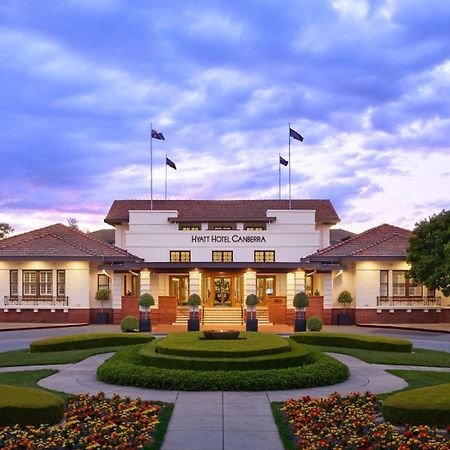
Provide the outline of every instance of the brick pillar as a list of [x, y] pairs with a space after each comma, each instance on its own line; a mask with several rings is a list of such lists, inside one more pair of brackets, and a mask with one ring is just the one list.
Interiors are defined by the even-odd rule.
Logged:
[[122, 274], [114, 272], [112, 276], [112, 322], [115, 324], [120, 323], [123, 316], [122, 309]]
[[332, 280], [331, 273], [324, 273], [323, 276], [323, 318], [324, 324], [332, 324], [332, 306], [333, 302], [332, 295]]

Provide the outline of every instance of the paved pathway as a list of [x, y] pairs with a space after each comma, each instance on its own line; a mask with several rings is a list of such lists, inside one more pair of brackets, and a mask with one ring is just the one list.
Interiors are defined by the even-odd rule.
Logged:
[[[46, 368], [58, 369], [60, 372], [39, 381], [40, 386], [50, 389], [76, 394], [87, 392], [93, 394], [103, 391], [108, 395], [115, 393], [123, 396], [128, 395], [133, 398], [139, 397], [145, 400], [156, 400], [175, 403], [174, 411], [162, 449], [167, 450], [254, 450], [284, 450], [271, 412], [270, 401], [284, 401], [290, 398], [298, 398], [305, 395], [318, 396], [325, 396], [337, 391], [343, 394], [355, 391], [380, 393], [402, 389], [408, 385], [404, 380], [385, 372], [387, 368], [400, 367], [368, 364], [356, 358], [347, 355], [333, 354], [333, 356], [346, 364], [350, 368], [351, 376], [347, 381], [332, 386], [293, 390], [256, 392], [191, 392], [155, 390], [121, 386], [116, 386], [101, 382], [96, 379], [96, 368], [112, 354], [110, 353], [90, 357], [76, 364], [1, 368], [0, 372], [31, 370]], [[411, 366], [400, 366], [402, 368], [417, 369]]]

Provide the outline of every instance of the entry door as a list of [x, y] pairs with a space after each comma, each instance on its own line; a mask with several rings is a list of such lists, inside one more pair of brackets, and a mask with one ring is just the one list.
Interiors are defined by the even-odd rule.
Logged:
[[269, 296], [275, 295], [275, 275], [271, 276], [257, 276], [257, 296], [259, 297], [261, 306], [267, 306]]
[[231, 306], [231, 277], [214, 277], [214, 306]]
[[180, 275], [178, 276], [170, 276], [170, 284], [169, 295], [177, 297], [177, 305], [181, 306], [182, 305], [186, 305], [188, 300], [189, 294], [189, 276], [185, 275]]

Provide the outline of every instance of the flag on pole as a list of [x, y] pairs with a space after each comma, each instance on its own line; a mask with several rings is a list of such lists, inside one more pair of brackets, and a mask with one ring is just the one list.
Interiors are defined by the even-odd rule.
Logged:
[[290, 137], [294, 138], [295, 139], [301, 141], [299, 142], [303, 142], [304, 138], [297, 132], [291, 128], [289, 128]]
[[289, 163], [289, 161], [285, 160], [283, 157], [279, 156], [279, 163], [283, 165], [283, 166], [287, 166]]
[[177, 170], [177, 168], [174, 162], [172, 161], [166, 156], [166, 165], [167, 165], [172, 168], [176, 170]]
[[158, 140], [165, 140], [164, 134], [153, 129], [152, 130], [152, 135], [151, 137]]

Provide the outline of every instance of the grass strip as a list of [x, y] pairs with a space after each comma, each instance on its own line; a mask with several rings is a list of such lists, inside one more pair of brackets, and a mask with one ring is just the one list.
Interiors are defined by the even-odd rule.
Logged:
[[321, 346], [315, 345], [314, 347], [322, 351], [346, 354], [360, 359], [368, 363], [375, 364], [404, 365], [429, 366], [432, 367], [450, 367], [450, 353], [447, 352], [416, 348], [410, 353], [381, 351], [331, 346]]
[[124, 348], [121, 346], [111, 346], [109, 347], [104, 347], [87, 349], [60, 351], [51, 352], [33, 353], [26, 349], [17, 350], [0, 353], [0, 367], [26, 366], [31, 365], [65, 364], [75, 363], [94, 355], [103, 353], [116, 352]]
[[144, 446], [144, 450], [159, 450], [162, 446], [175, 405], [172, 403], [152, 402], [154, 403], [162, 405], [162, 409], [159, 415], [158, 419], [159, 423], [152, 437], [153, 437], [152, 443], [146, 446]]
[[289, 425], [280, 408], [283, 403], [281, 402], [271, 402], [271, 408], [274, 419], [277, 426], [280, 437], [285, 450], [297, 450], [294, 442], [293, 435], [289, 427]]

